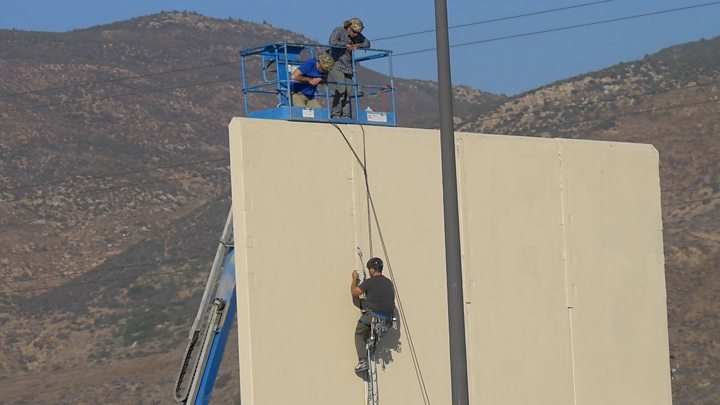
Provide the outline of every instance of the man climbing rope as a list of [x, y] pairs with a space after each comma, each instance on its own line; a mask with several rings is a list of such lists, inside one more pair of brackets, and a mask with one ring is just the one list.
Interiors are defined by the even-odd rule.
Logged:
[[393, 318], [395, 290], [391, 280], [387, 278], [382, 274], [383, 268], [383, 262], [380, 258], [374, 257], [367, 262], [367, 268], [371, 276], [358, 286], [359, 276], [357, 271], [352, 271], [351, 293], [353, 297], [360, 297], [361, 294], [366, 294], [366, 306], [357, 324], [354, 337], [356, 349], [359, 361], [355, 369], [356, 373], [362, 372], [368, 370], [368, 361], [366, 347], [366, 342], [369, 336], [372, 319], [376, 318], [382, 321], [391, 322]]

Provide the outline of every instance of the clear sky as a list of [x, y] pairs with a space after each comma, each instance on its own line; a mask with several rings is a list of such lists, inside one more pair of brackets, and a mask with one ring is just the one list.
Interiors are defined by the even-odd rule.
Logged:
[[[720, 35], [720, 1], [702, 0], [610, 0], [594, 5], [520, 18], [470, 25], [449, 30], [451, 45], [554, 29], [703, 4], [707, 6], [650, 16], [487, 42], [451, 48], [453, 84], [465, 84], [481, 90], [512, 95], [563, 79], [601, 69], [623, 61], [635, 60], [669, 46]], [[289, 29], [323, 42], [327, 41], [330, 31], [345, 19], [355, 16], [364, 20], [366, 37], [372, 39], [432, 29], [434, 25], [434, 0], [362, 0], [351, 2], [280, 0], [251, 1], [237, 0], [0, 0], [0, 28], [42, 31], [64, 31], [133, 18], [162, 11], [185, 10], [220, 18], [232, 17], [255, 22], [267, 21], [276, 27]], [[447, 0], [449, 25], [460, 25], [600, 1], [598, 0]], [[393, 59], [395, 76], [436, 80], [435, 51], [399, 55]], [[398, 38], [374, 41], [373, 48], [393, 49], [397, 54], [435, 47], [434, 32]]]

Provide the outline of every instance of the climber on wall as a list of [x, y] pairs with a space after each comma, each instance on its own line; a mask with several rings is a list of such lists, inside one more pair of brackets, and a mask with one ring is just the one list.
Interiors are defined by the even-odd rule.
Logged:
[[362, 372], [368, 369], [368, 362], [366, 346], [366, 342], [369, 336], [371, 323], [373, 317], [386, 322], [392, 322], [393, 316], [395, 291], [392, 281], [382, 274], [383, 268], [383, 262], [380, 258], [374, 257], [367, 262], [367, 267], [370, 277], [358, 285], [359, 281], [359, 276], [357, 271], [352, 271], [351, 293], [353, 297], [359, 297], [364, 293], [366, 296], [366, 304], [362, 314], [357, 323], [354, 339], [359, 362], [355, 368], [356, 373]]

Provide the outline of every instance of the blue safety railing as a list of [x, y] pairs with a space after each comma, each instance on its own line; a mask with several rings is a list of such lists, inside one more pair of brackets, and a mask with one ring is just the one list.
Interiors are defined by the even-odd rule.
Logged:
[[[333, 96], [328, 89], [330, 83], [319, 85], [316, 97], [319, 101], [324, 99], [324, 107], [318, 108], [292, 105], [291, 75], [293, 71], [305, 61], [329, 50], [329, 46], [324, 45], [281, 42], [240, 50], [245, 116], [255, 118], [366, 124], [395, 126], [396, 122], [395, 108], [396, 96], [392, 71], [392, 51], [376, 49], [359, 49], [352, 52], [353, 64], [352, 82], [340, 83], [336, 84], [352, 86], [351, 102], [353, 118], [335, 118], [330, 115]], [[363, 82], [359, 77], [359, 67], [361, 63], [383, 59], [387, 61], [387, 71], [367, 75], [375, 78], [375, 83]], [[378, 80], [387, 82], [378, 84]]]

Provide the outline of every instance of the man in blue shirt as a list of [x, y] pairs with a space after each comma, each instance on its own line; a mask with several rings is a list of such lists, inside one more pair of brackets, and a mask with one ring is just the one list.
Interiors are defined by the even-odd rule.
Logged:
[[334, 65], [334, 61], [330, 55], [326, 53], [320, 53], [316, 58], [312, 58], [306, 61], [293, 71], [291, 78], [293, 82], [291, 83], [292, 97], [292, 105], [297, 106], [315, 108], [323, 107], [315, 97], [317, 90], [317, 85], [327, 80], [327, 75]]

